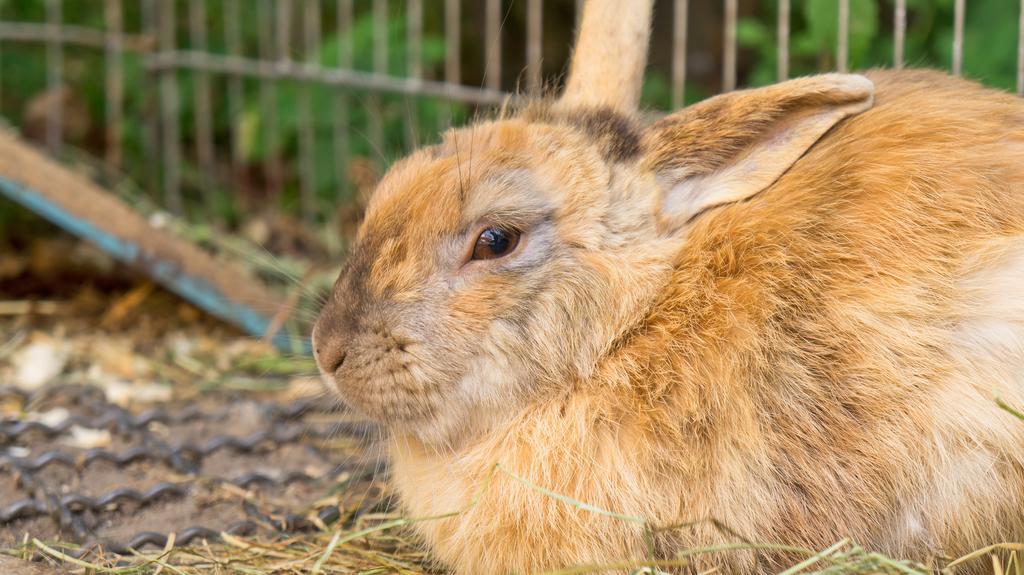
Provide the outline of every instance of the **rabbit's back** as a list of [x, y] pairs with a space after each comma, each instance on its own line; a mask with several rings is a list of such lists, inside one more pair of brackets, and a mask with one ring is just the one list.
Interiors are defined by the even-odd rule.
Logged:
[[753, 539], [825, 545], [847, 535], [884, 550], [924, 557], [923, 550], [955, 553], [1022, 534], [1018, 512], [1024, 491], [1024, 424], [998, 408], [993, 397], [1024, 404], [1024, 102], [932, 71], [870, 73], [877, 87], [875, 107], [837, 127], [762, 196], [707, 217], [693, 229], [679, 259], [671, 292], [651, 321], [665, 340], [644, 343], [674, 350], [642, 380], [667, 387], [649, 391], [671, 396], [690, 424], [682, 436], [721, 438], [728, 447], [711, 442], [706, 489], [712, 494], [706, 506], [728, 525], [755, 526], [747, 535]]

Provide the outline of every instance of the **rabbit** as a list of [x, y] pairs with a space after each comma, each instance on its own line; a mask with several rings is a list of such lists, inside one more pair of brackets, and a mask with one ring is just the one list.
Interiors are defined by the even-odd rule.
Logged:
[[[415, 530], [440, 562], [459, 574], [532, 573], [582, 564], [621, 569], [654, 561], [664, 569], [759, 573], [790, 565], [847, 537], [868, 549], [935, 566], [982, 546], [1024, 537], [1024, 424], [996, 404], [1024, 405], [1024, 104], [1015, 97], [937, 71], [915, 70], [820, 75], [719, 95], [644, 125], [636, 107], [650, 24], [650, 0], [621, 5], [613, 0], [588, 1], [564, 94], [445, 134], [441, 143], [416, 151], [390, 168], [371, 197], [353, 248], [311, 335], [318, 367], [346, 404], [390, 429], [391, 481]], [[745, 541], [772, 546], [701, 554], [686, 551]]]

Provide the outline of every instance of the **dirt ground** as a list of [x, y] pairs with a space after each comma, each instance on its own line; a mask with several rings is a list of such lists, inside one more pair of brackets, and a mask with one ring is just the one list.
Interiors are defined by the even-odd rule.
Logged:
[[283, 354], [212, 319], [69, 238], [56, 237], [0, 251], [0, 573], [92, 572], [99, 567], [138, 568], [124, 573], [174, 572], [179, 573], [306, 573], [328, 547], [332, 550], [321, 564], [322, 573], [423, 573], [426, 556], [406, 533], [387, 524], [399, 517], [388, 493], [379, 432], [372, 424], [354, 419], [322, 388], [310, 358]]

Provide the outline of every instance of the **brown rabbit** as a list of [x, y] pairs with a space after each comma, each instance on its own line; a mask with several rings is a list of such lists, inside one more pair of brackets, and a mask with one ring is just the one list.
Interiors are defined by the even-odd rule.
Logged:
[[[994, 397], [1024, 406], [1024, 104], [1014, 97], [936, 72], [917, 71], [817, 76], [711, 98], [642, 128], [635, 110], [647, 39], [651, 2], [590, 1], [566, 93], [559, 101], [534, 103], [515, 115], [449, 132], [441, 144], [417, 152], [391, 168], [371, 200], [353, 252], [313, 333], [319, 366], [348, 404], [390, 426], [393, 482], [411, 517], [453, 516], [414, 523], [436, 556], [459, 573], [532, 573], [561, 566], [656, 558], [672, 562], [686, 549], [742, 540], [820, 549], [848, 536], [867, 548], [936, 564], [980, 546], [1024, 537], [1024, 424], [997, 407]], [[761, 572], [800, 559], [801, 554], [761, 550], [686, 557], [694, 569], [720, 564], [727, 572]], [[643, 525], [553, 497], [539, 488], [661, 527], [650, 542]]]

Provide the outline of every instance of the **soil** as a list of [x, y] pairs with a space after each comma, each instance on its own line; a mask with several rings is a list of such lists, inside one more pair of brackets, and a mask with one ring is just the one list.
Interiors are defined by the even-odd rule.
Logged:
[[15, 575], [54, 575], [66, 573], [66, 571], [44, 565], [27, 562], [17, 558], [0, 554], [0, 573]]
[[0, 477], [0, 508], [6, 508], [14, 502], [30, 498], [32, 495], [30, 491], [23, 489], [18, 480], [14, 475], [4, 475]]

